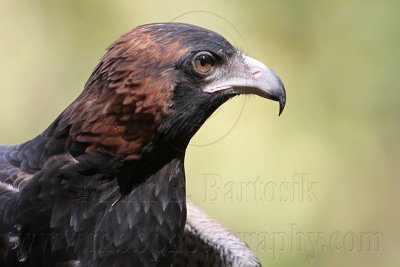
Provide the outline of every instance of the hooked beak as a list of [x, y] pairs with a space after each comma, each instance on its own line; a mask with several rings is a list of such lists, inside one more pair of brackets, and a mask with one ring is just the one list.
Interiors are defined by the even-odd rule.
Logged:
[[281, 80], [274, 72], [261, 62], [248, 56], [244, 56], [244, 63], [246, 64], [245, 73], [227, 79], [207, 87], [204, 91], [209, 92], [214, 92], [224, 90], [231, 90], [237, 94], [255, 94], [265, 98], [280, 102], [279, 103], [279, 116], [282, 112], [286, 103], [286, 94], [284, 86]]

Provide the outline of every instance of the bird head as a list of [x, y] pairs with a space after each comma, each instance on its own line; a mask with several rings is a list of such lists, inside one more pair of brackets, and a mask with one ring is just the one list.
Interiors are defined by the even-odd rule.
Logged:
[[241, 94], [255, 94], [268, 99], [278, 101], [280, 106], [279, 115], [284, 109], [286, 98], [285, 89], [279, 77], [264, 64], [244, 54], [233, 46], [222, 36], [212, 31], [194, 25], [178, 23], [159, 23], [139, 26], [116, 40], [107, 50], [88, 81], [82, 94], [66, 110], [60, 124], [69, 126], [69, 134], [74, 140], [88, 145], [86, 150], [90, 151], [102, 148], [131, 160], [139, 159], [144, 153], [151, 152], [157, 144], [163, 143], [178, 151], [184, 151], [190, 139], [213, 112], [228, 99]]

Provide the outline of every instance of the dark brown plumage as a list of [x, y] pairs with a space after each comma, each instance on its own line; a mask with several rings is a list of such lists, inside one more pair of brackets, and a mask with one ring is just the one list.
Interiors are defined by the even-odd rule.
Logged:
[[[0, 245], [0, 263], [15, 266], [170, 266], [173, 262], [177, 266], [232, 266], [245, 266], [243, 258], [235, 256], [235, 246], [241, 248], [254, 267], [259, 264], [246, 246], [214, 222], [209, 225], [219, 233], [220, 238], [209, 238], [197, 219], [206, 224], [205, 216], [193, 206], [185, 229], [186, 216], [185, 179], [183, 163], [185, 150], [191, 138], [215, 109], [235, 95], [249, 93], [279, 101], [281, 113], [285, 103], [285, 90], [279, 78], [263, 64], [242, 54], [220, 35], [193, 25], [174, 23], [159, 23], [140, 26], [122, 36], [111, 45], [93, 72], [80, 96], [40, 135], [22, 144], [13, 146], [0, 146], [0, 229], [2, 233]], [[204, 244], [199, 251], [189, 253], [188, 244]], [[232, 253], [224, 255], [217, 251], [221, 248]], [[209, 255], [197, 261], [205, 252]], [[218, 239], [229, 244], [218, 244]]]

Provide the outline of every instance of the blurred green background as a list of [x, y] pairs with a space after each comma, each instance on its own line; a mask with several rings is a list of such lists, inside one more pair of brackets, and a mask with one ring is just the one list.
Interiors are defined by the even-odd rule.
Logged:
[[173, 20], [198, 24], [219, 32], [249, 55], [267, 64], [279, 74], [287, 89], [287, 106], [282, 116], [278, 118], [278, 103], [251, 96], [236, 97], [218, 110], [193, 139], [186, 155], [188, 197], [219, 221], [246, 240], [265, 266], [400, 266], [399, 188], [400, 154], [399, 132], [400, 68], [400, 1], [343, 0], [333, 1], [278, 0], [270, 1], [167, 1], [30, 1], [0, 0], [0, 142], [9, 144], [19, 143], [38, 135], [77, 96], [107, 46], [123, 33], [140, 24]]

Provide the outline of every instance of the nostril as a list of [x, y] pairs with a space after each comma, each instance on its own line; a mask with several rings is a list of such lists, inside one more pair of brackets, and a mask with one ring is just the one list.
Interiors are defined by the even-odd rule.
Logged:
[[262, 72], [259, 68], [253, 67], [254, 68], [250, 68], [252, 69], [250, 70], [254, 78], [258, 79], [259, 78], [262, 76]]

